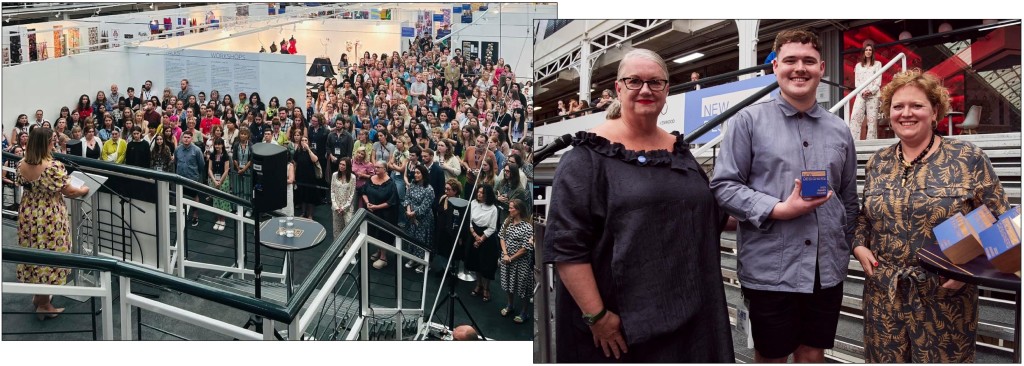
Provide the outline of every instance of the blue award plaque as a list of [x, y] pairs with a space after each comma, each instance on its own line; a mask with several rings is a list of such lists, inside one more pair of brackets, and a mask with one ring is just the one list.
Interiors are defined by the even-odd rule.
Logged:
[[827, 196], [829, 187], [828, 182], [827, 171], [823, 170], [806, 170], [801, 172], [801, 190], [800, 195], [804, 198], [817, 198]]

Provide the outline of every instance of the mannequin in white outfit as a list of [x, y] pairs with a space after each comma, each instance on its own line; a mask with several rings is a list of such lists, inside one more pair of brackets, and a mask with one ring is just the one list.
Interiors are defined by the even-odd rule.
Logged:
[[881, 77], [868, 81], [870, 77], [881, 69], [881, 62], [875, 61], [873, 43], [867, 43], [864, 48], [863, 54], [860, 61], [855, 65], [855, 83], [857, 87], [868, 84], [856, 98], [851, 116], [850, 125], [851, 133], [855, 139], [865, 139], [862, 131], [865, 118], [867, 119], [867, 130], [866, 139], [877, 139], [877, 120], [879, 105], [878, 95], [881, 84]]

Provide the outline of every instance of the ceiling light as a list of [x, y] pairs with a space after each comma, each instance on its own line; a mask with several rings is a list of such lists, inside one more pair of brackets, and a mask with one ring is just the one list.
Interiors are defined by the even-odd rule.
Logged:
[[905, 30], [898, 35], [898, 39], [901, 40], [912, 38], [912, 36], [910, 32]]
[[534, 106], [534, 111], [542, 110], [540, 109], [543, 107], [537, 106], [536, 106], [535, 108]]
[[58, 12], [55, 16], [55, 18], [60, 18], [60, 17], [62, 13], [60, 12]]
[[704, 56], [706, 56], [702, 53], [698, 52], [694, 52], [694, 53], [689, 54], [674, 60], [674, 62], [680, 64], [695, 60]]
[[151, 5], [149, 7], [151, 10], [155, 8], [155, 4], [151, 3]]

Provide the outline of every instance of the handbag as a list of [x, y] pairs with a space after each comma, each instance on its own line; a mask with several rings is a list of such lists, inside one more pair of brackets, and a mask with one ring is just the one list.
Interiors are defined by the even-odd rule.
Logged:
[[313, 163], [315, 172], [315, 175], [317, 179], [323, 179], [323, 171], [321, 165], [317, 162], [318, 163]]

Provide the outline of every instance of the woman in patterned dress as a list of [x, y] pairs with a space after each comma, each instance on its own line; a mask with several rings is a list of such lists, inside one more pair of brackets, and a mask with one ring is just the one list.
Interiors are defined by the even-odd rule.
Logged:
[[[30, 132], [24, 159], [18, 164], [16, 184], [25, 187], [19, 209], [18, 222], [18, 242], [21, 247], [50, 250], [63, 253], [70, 252], [72, 243], [67, 209], [63, 197], [82, 197], [89, 192], [88, 186], [74, 187], [68, 184], [69, 178], [63, 164], [53, 159], [51, 152], [53, 133], [50, 129], [36, 128]], [[70, 268], [58, 268], [27, 264], [17, 264], [16, 277], [20, 282], [56, 285], [65, 285]], [[56, 317], [65, 308], [55, 308], [48, 295], [34, 295], [33, 302], [37, 316], [42, 320]]]
[[[434, 228], [434, 215], [432, 209], [434, 194], [433, 190], [428, 184], [428, 170], [422, 165], [413, 166], [414, 174], [414, 180], [409, 185], [405, 199], [402, 203], [408, 222], [406, 229], [409, 235], [416, 239], [427, 248], [432, 245], [432, 235]], [[423, 258], [424, 250], [416, 246], [412, 246], [410, 252], [415, 256]], [[423, 273], [425, 268], [422, 264], [416, 267], [416, 273]], [[406, 268], [411, 268], [416, 263], [411, 260], [406, 263]]]
[[519, 199], [512, 199], [509, 203], [509, 215], [505, 220], [499, 234], [500, 244], [502, 251], [499, 261], [500, 265], [500, 283], [507, 296], [507, 304], [500, 312], [503, 317], [516, 311], [515, 297], [522, 299], [521, 306], [518, 313], [513, 319], [514, 323], [522, 324], [527, 317], [527, 309], [534, 286], [533, 266], [534, 262], [533, 239], [533, 231], [532, 226], [527, 219], [528, 215], [524, 201]]
[[337, 171], [332, 174], [331, 185], [331, 197], [333, 224], [333, 234], [335, 239], [338, 238], [344, 228], [351, 219], [354, 210], [353, 206], [355, 191], [355, 177], [352, 172], [352, 163], [350, 158], [345, 157], [340, 159], [338, 163]]
[[972, 363], [975, 359], [975, 346], [978, 324], [978, 287], [940, 276], [922, 269], [916, 255], [921, 246], [936, 242], [932, 228], [957, 213], [965, 214], [984, 204], [997, 216], [1009, 208], [1007, 198], [990, 161], [983, 151], [971, 143], [943, 137], [935, 131], [936, 122], [944, 118], [949, 108], [949, 94], [939, 78], [916, 69], [897, 74], [881, 93], [882, 111], [888, 117], [899, 142], [876, 152], [866, 164], [863, 208], [857, 222], [853, 253], [865, 270], [865, 281], [863, 299], [864, 321], [865, 358], [868, 363]]

